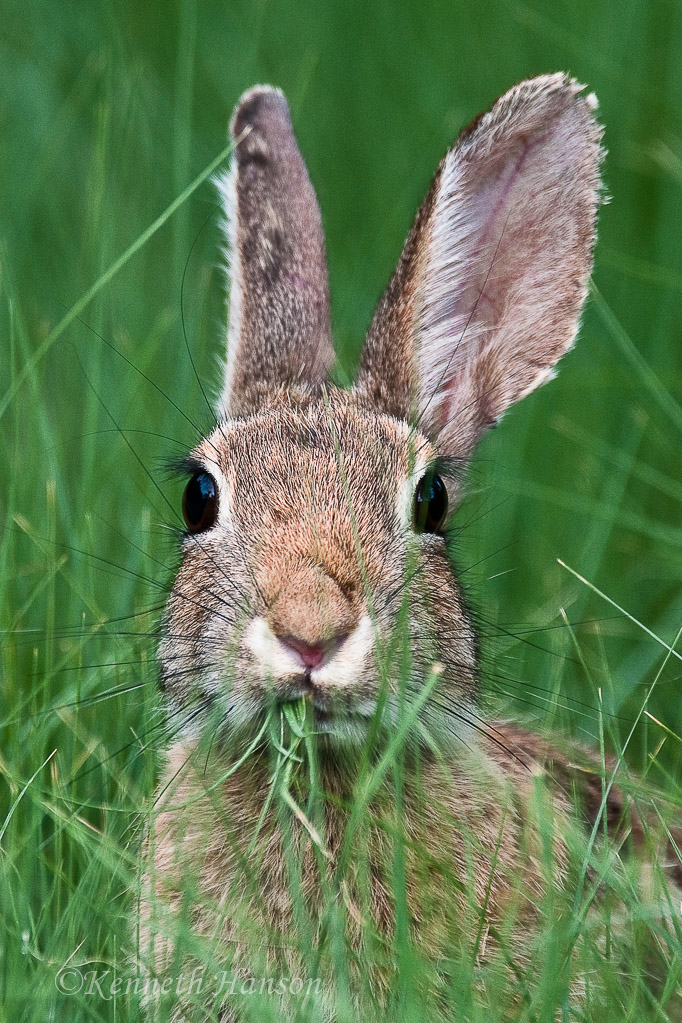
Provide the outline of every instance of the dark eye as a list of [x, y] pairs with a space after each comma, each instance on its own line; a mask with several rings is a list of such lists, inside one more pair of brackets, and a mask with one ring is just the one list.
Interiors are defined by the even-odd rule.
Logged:
[[448, 505], [448, 499], [446, 487], [441, 478], [436, 473], [429, 473], [420, 480], [416, 488], [414, 504], [414, 528], [417, 533], [437, 533], [442, 526], [446, 516]]
[[190, 533], [198, 533], [211, 527], [216, 522], [218, 507], [218, 496], [216, 483], [212, 476], [206, 472], [196, 473], [189, 481], [183, 494], [182, 508], [184, 520]]

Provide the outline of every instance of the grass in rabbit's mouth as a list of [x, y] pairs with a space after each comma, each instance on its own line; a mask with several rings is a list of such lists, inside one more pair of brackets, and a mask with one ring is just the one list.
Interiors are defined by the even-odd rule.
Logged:
[[274, 719], [275, 735], [271, 733], [270, 740], [276, 749], [276, 759], [270, 788], [261, 819], [263, 819], [276, 792], [305, 829], [314, 845], [327, 857], [323, 839], [317, 829], [297, 803], [291, 791], [295, 773], [304, 769], [308, 776], [308, 782], [315, 769], [315, 754], [312, 747], [315, 729], [311, 704], [308, 699], [301, 698], [295, 701], [287, 702], [280, 705], [278, 718]]
[[[266, 817], [277, 799], [281, 800], [304, 826], [314, 843], [322, 850], [324, 844], [319, 834], [295, 800], [291, 791], [294, 775], [302, 770], [310, 772], [311, 708], [308, 700], [301, 698], [296, 700], [280, 703], [271, 707], [267, 714], [265, 728], [269, 744], [274, 751], [273, 765], [268, 789], [263, 801], [262, 809], [246, 855], [247, 860], [256, 848]], [[301, 755], [308, 748], [308, 759]]]

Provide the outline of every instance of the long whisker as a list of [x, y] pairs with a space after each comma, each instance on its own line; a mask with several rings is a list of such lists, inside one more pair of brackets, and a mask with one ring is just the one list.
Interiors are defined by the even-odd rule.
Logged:
[[[120, 755], [139, 743], [143, 739], [150, 735], [157, 734], [168, 728], [168, 722], [163, 720], [145, 731], [137, 735], [127, 743], [117, 749], [95, 764], [80, 772], [70, 779], [67, 785], [72, 785], [86, 777], [94, 771], [99, 769], [116, 757]], [[203, 696], [198, 705], [192, 709], [188, 715], [184, 718], [180, 727], [184, 728], [210, 707], [213, 701], [212, 696]], [[183, 707], [171, 713], [177, 716], [188, 708]], [[149, 746], [142, 746], [135, 758], [141, 754]]]
[[490, 741], [525, 768], [529, 766], [521, 758], [502, 741], [501, 732], [484, 719], [470, 712], [470, 716], [447, 705], [441, 703], [431, 696], [430, 702], [457, 720], [473, 728], [484, 737]]
[[[115, 427], [119, 431], [124, 442], [138, 464], [161, 497], [175, 518], [180, 521], [179, 515], [131, 443], [125, 435], [120, 431], [120, 427], [112, 413], [97, 391], [85, 372], [76, 352], [76, 358], [88, 385], [99, 403], [111, 420]], [[215, 560], [210, 552], [206, 550], [198, 535], [190, 534], [195, 545], [199, 546], [225, 580], [229, 579], [220, 565]]]
[[[193, 420], [185, 412], [152, 378], [136, 365], [110, 341], [101, 334], [81, 317], [77, 317], [78, 321], [92, 333], [104, 344], [140, 376], [164, 398], [192, 428], [200, 441], [206, 435]], [[113, 418], [93, 388], [93, 392], [112, 419]], [[115, 424], [117, 432], [122, 433], [119, 426]], [[85, 379], [90, 382], [84, 372]], [[80, 359], [76, 356], [80, 365]]]
[[207, 408], [212, 417], [215, 417], [213, 406], [209, 400], [196, 367], [187, 336], [184, 301], [184, 295], [187, 272], [192, 255], [200, 237], [208, 224], [213, 218], [213, 213], [210, 213], [205, 220], [197, 232], [190, 248], [184, 265], [181, 282], [180, 293], [180, 308], [182, 333], [186, 350], [193, 373]]

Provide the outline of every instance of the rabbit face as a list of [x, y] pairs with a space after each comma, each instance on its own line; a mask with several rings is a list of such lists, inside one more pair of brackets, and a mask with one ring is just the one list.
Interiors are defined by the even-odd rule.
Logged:
[[294, 137], [286, 101], [278, 90], [258, 87], [243, 96], [232, 121], [235, 152], [231, 173], [219, 182], [227, 230], [230, 294], [226, 372], [218, 428], [192, 453], [185, 511], [191, 530], [168, 607], [161, 653], [163, 676], [184, 728], [200, 727], [210, 709], [226, 732], [252, 727], [269, 702], [309, 697], [319, 730], [334, 738], [360, 738], [379, 704], [385, 704], [384, 724], [394, 723], [397, 706], [420, 692], [431, 672], [440, 678], [421, 715], [422, 732], [446, 739], [474, 727], [475, 639], [440, 533], [447, 499], [453, 508], [458, 489], [456, 468], [468, 460], [482, 434], [514, 403], [547, 379], [575, 338], [590, 271], [599, 193], [600, 130], [593, 116], [596, 101], [565, 75], [552, 75], [519, 84], [467, 129], [442, 161], [369, 329], [358, 380], [351, 392], [326, 387], [333, 356], [324, 240], [316, 198]]
[[[435, 661], [447, 666], [425, 717], [430, 732], [437, 731], [440, 739], [465, 735], [474, 683], [474, 635], [448, 560], [441, 522], [424, 522], [416, 492], [424, 478], [430, 487], [436, 451], [428, 439], [399, 420], [364, 407], [353, 395], [331, 388], [322, 399], [300, 390], [283, 389], [250, 417], [224, 423], [192, 454], [192, 468], [210, 474], [217, 491], [217, 512], [213, 525], [185, 539], [183, 561], [169, 605], [162, 655], [164, 682], [176, 705], [191, 709], [207, 701], [233, 732], [256, 725], [269, 704], [306, 696], [313, 706], [316, 728], [331, 740], [362, 740], [383, 689], [386, 708], [384, 723], [395, 723], [407, 657], [409, 688], [415, 692]], [[453, 505], [458, 481], [448, 463], [438, 464], [439, 478]], [[436, 512], [446, 512], [445, 492], [436, 495]], [[409, 608], [408, 628], [398, 626]]]

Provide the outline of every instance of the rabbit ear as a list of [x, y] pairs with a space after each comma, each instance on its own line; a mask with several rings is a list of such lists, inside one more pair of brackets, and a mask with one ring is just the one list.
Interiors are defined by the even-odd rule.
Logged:
[[258, 405], [267, 391], [284, 383], [304, 382], [314, 385], [322, 383], [333, 360], [330, 320], [328, 279], [321, 219], [316, 197], [294, 137], [288, 105], [281, 91], [270, 87], [254, 87], [241, 98], [232, 118], [231, 133], [237, 144], [230, 172], [218, 182], [227, 224], [230, 289], [226, 376], [221, 411], [232, 416], [246, 414]]
[[552, 367], [570, 347], [576, 334], [592, 262], [596, 212], [599, 201], [600, 128], [593, 116], [596, 99], [581, 96], [582, 87], [562, 74], [522, 82], [497, 101], [490, 112], [474, 121], [444, 158], [405, 245], [397, 270], [380, 302], [368, 334], [357, 389], [373, 406], [399, 417], [418, 417], [420, 428], [450, 454], [467, 457], [484, 432], [515, 402], [552, 376]]

